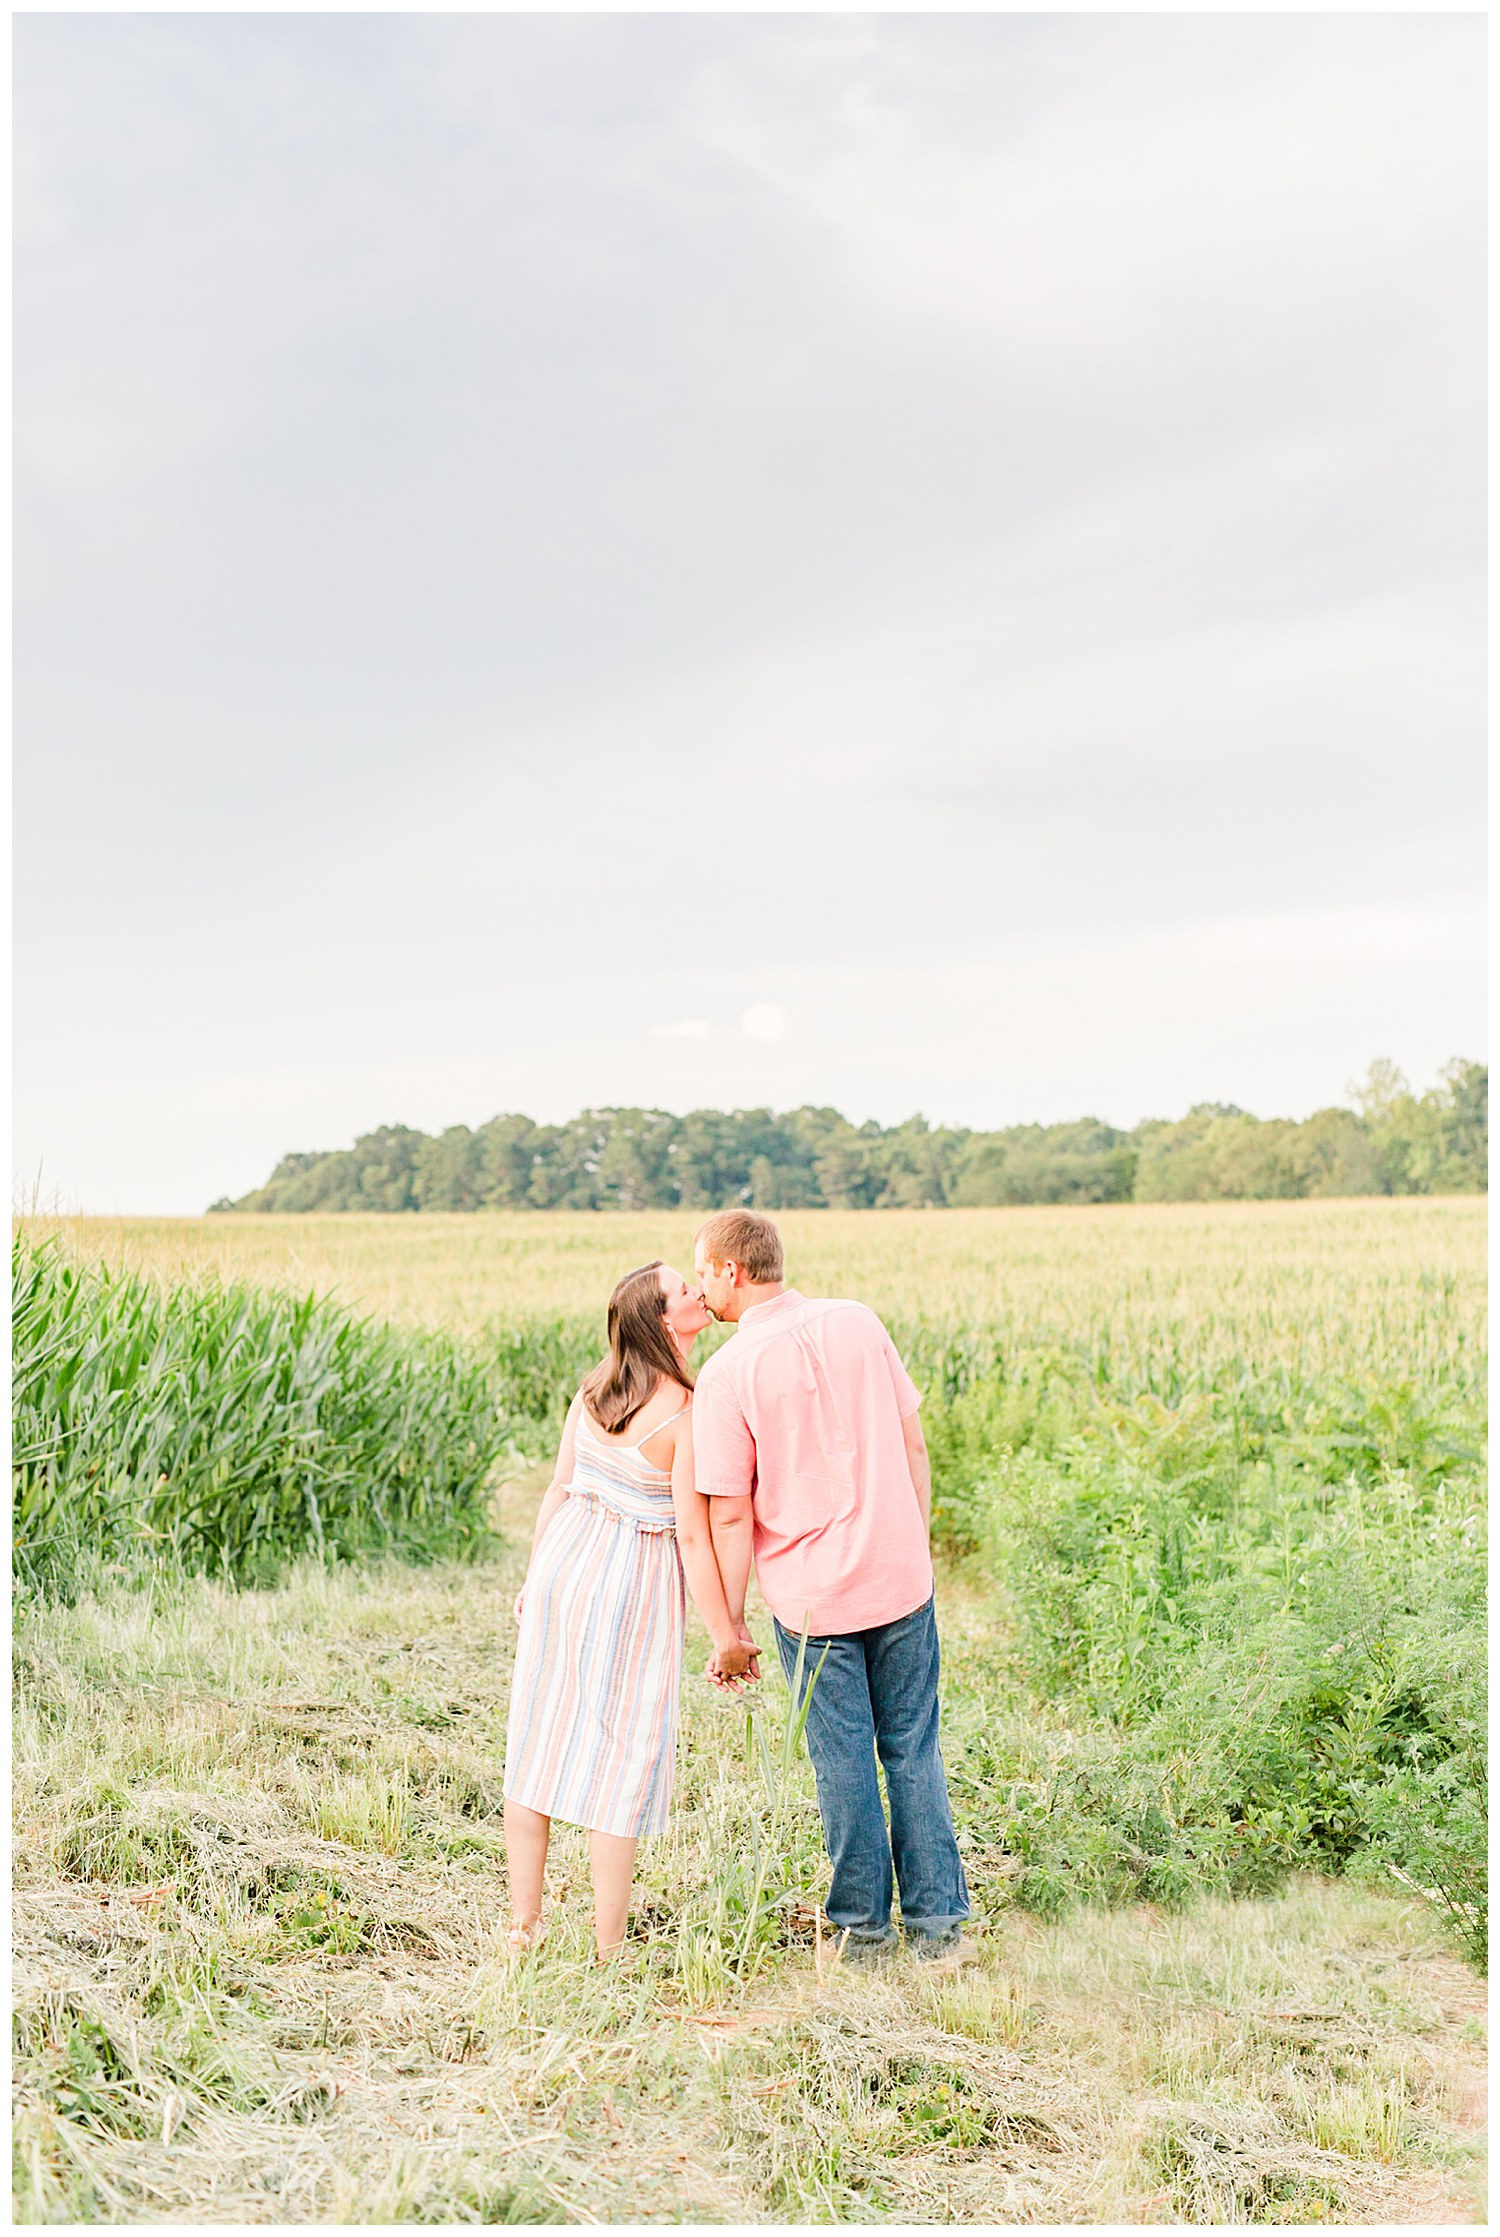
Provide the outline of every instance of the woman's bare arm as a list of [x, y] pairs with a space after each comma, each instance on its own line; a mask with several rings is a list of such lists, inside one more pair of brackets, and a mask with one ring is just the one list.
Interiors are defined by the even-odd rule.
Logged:
[[[528, 1576], [538, 1546], [548, 1527], [566, 1499], [572, 1480], [577, 1419], [582, 1405], [582, 1391], [575, 1395], [567, 1415], [552, 1479], [539, 1507], [528, 1564]], [[513, 1612], [519, 1620], [525, 1589], [525, 1582], [517, 1596]]]

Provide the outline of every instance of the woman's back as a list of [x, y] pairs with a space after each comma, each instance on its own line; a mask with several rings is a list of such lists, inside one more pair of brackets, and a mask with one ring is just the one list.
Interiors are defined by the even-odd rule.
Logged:
[[615, 1432], [606, 1429], [591, 1410], [587, 1396], [583, 1394], [579, 1422], [597, 1443], [612, 1451], [634, 1451], [649, 1455], [661, 1470], [669, 1470], [675, 1440], [658, 1436], [658, 1432], [683, 1419], [691, 1407], [691, 1391], [663, 1377], [654, 1392], [631, 1420]]
[[691, 1400], [681, 1387], [665, 1383], [620, 1433], [609, 1434], [590, 1412], [586, 1397], [579, 1408], [574, 1445], [571, 1496], [592, 1499], [638, 1527], [669, 1531], [673, 1525], [671, 1462], [675, 1441], [669, 1430], [686, 1416]]

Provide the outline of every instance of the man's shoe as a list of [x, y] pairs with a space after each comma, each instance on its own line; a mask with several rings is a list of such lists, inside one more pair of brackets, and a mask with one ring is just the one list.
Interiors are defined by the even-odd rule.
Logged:
[[[856, 1939], [853, 1935], [837, 1934], [830, 1938], [838, 1961], [848, 1966], [866, 1969], [882, 1966], [895, 1955], [899, 1946], [894, 1936], [883, 1939]], [[825, 1953], [830, 1945], [825, 1941]]]
[[957, 1935], [950, 1940], [927, 1937], [908, 1937], [907, 1950], [929, 1973], [943, 1975], [954, 1973], [977, 1962], [980, 1954], [977, 1944], [967, 1936]]

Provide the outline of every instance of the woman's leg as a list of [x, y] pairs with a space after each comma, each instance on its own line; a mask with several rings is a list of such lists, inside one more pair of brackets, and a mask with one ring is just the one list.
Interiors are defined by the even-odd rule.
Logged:
[[506, 1796], [504, 1812], [510, 1904], [514, 1925], [529, 1937], [540, 1918], [550, 1830], [549, 1817]]
[[618, 1836], [591, 1829], [589, 1837], [594, 1890], [596, 1940], [600, 1957], [607, 1956], [623, 1942], [627, 1922], [637, 1842], [635, 1837]]

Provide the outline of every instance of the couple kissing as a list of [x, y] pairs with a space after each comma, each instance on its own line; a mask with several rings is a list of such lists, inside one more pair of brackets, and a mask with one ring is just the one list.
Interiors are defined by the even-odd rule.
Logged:
[[[693, 1281], [657, 1260], [622, 1277], [608, 1302], [608, 1352], [570, 1404], [552, 1481], [541, 1503], [523, 1590], [503, 1775], [513, 1951], [538, 1943], [551, 1819], [589, 1829], [598, 1954], [606, 1958], [624, 1942], [638, 1838], [666, 1830], [674, 1775], [688, 1589], [714, 1642], [708, 1678], [733, 1691], [759, 1680], [759, 1651], [744, 1622], [752, 1557], [788, 1684], [796, 1683], [799, 1642], [808, 1637], [795, 1711], [812, 1688], [805, 1731], [833, 1873], [825, 1911], [850, 1961], [879, 1961], [899, 1946], [891, 1908], [897, 1886], [906, 1951], [947, 1969], [973, 1954], [961, 1931], [970, 1909], [938, 1744], [939, 1653], [929, 1539], [930, 1475], [916, 1389], [879, 1317], [856, 1301], [808, 1298], [786, 1285], [780, 1232], [763, 1214], [734, 1210], [711, 1217], [697, 1233]], [[694, 1378], [689, 1353], [712, 1317], [736, 1332]], [[889, 1828], [876, 1774], [885, 1769]]]

